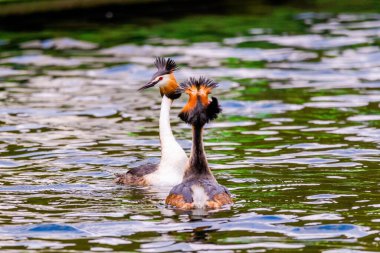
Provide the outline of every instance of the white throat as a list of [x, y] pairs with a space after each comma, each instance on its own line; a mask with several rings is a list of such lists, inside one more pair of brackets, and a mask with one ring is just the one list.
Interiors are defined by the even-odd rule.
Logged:
[[159, 123], [159, 132], [161, 144], [161, 150], [162, 158], [166, 155], [165, 151], [173, 145], [175, 145], [174, 143], [178, 144], [175, 139], [174, 135], [173, 135], [170, 123], [170, 111], [173, 100], [170, 99], [164, 95], [162, 98]]
[[155, 185], [162, 185], [173, 186], [182, 182], [185, 167], [188, 159], [186, 154], [182, 148], [175, 139], [174, 135], [173, 135], [170, 123], [170, 111], [173, 100], [170, 99], [164, 95], [162, 99], [159, 123], [159, 131], [161, 146], [161, 159], [159, 165], [158, 170], [151, 174], [147, 176], [150, 184]]

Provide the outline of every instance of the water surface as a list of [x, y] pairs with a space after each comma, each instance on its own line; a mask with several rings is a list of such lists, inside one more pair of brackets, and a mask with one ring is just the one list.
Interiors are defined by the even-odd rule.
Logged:
[[[26, 41], [14, 46], [19, 49], [0, 53], [0, 168], [0, 247], [4, 253], [25, 250], [31, 252], [118, 251], [161, 252], [196, 251], [229, 252], [235, 251], [264, 252], [375, 252], [379, 250], [380, 208], [379, 188], [380, 134], [380, 57], [378, 39], [380, 32], [380, 16], [376, 14], [349, 14], [303, 13], [293, 18], [308, 28], [303, 35], [273, 34], [271, 30], [252, 27], [251, 35], [226, 38], [221, 42], [190, 43], [184, 40], [153, 38], [143, 45], [123, 44], [105, 48], [94, 43], [67, 38], [57, 38], [40, 41]], [[172, 57], [182, 66], [177, 76], [180, 81], [189, 76], [205, 75], [220, 81], [220, 88], [213, 93], [222, 101], [223, 113], [219, 119], [208, 126], [205, 132], [206, 152], [218, 181], [229, 188], [234, 196], [236, 204], [230, 209], [207, 212], [203, 211], [183, 212], [166, 208], [163, 200], [168, 189], [160, 189], [118, 186], [113, 183], [113, 174], [150, 162], [157, 162], [159, 157], [158, 124], [160, 97], [156, 89], [139, 94], [136, 89], [154, 73], [153, 58], [158, 55]], [[172, 117], [174, 134], [188, 153], [190, 148], [191, 129], [176, 117], [186, 98], [174, 102]], [[254, 46], [266, 42], [266, 48]]]

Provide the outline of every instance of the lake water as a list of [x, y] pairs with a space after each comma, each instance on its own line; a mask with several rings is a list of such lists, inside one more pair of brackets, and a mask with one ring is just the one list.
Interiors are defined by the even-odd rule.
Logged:
[[[305, 13], [293, 17], [308, 27], [304, 35], [273, 34], [270, 29], [252, 28], [249, 36], [226, 38], [220, 43], [190, 43], [175, 39], [153, 39], [142, 45], [123, 44], [104, 49], [92, 43], [66, 38], [27, 42], [15, 46], [20, 49], [10, 52], [2, 51], [0, 55], [0, 168], [0, 252], [33, 252], [138, 251], [142, 252], [195, 251], [226, 252], [238, 251], [259, 252], [324, 252], [328, 253], [375, 252], [380, 250], [380, 165], [380, 53], [379, 48], [380, 14], [343, 14], [337, 15]], [[113, 183], [113, 175], [145, 163], [158, 161], [160, 153], [158, 135], [158, 118], [161, 98], [157, 90], [148, 90], [140, 93], [135, 90], [150, 78], [154, 71], [153, 60], [156, 55], [173, 57], [181, 67], [177, 75], [179, 82], [190, 76], [205, 75], [219, 81], [221, 86], [213, 92], [223, 107], [222, 117], [206, 127], [205, 144], [210, 164], [218, 181], [229, 188], [235, 199], [235, 205], [227, 210], [182, 212], [164, 207], [164, 199], [167, 189], [118, 186]], [[175, 135], [188, 153], [191, 145], [191, 129], [176, 116], [186, 100], [182, 98], [174, 103], [172, 125]], [[256, 48], [255, 43], [269, 43], [273, 48]]]

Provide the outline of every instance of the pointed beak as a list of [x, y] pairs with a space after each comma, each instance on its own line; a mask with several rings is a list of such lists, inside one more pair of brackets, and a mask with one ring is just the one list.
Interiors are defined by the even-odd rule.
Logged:
[[158, 83], [160, 81], [156, 81], [152, 80], [150, 81], [138, 89], [138, 91], [141, 91], [149, 88], [152, 87]]

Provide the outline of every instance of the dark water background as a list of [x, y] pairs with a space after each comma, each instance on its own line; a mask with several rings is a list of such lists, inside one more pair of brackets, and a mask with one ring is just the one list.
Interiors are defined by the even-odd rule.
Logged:
[[[94, 27], [92, 23], [82, 23], [75, 29], [65, 23], [65, 29], [53, 29], [60, 24], [23, 29], [13, 22], [14, 28], [1, 30], [0, 64], [0, 252], [53, 252], [118, 251], [165, 252], [169, 251], [252, 252], [324, 252], [328, 253], [375, 252], [380, 251], [380, 199], [379, 195], [380, 127], [380, 53], [379, 49], [380, 14], [368, 11], [364, 13], [295, 11], [282, 6], [267, 15], [183, 17], [155, 25], [149, 24], [158, 17], [134, 24], [130, 23]], [[156, 55], [173, 57], [182, 67], [177, 76], [180, 81], [189, 76], [205, 75], [220, 81], [220, 87], [214, 93], [220, 100], [224, 111], [220, 118], [208, 126], [205, 132], [206, 151], [217, 180], [231, 190], [237, 203], [230, 210], [181, 212], [164, 207], [165, 192], [159, 189], [115, 186], [112, 174], [149, 162], [156, 162], [159, 156], [158, 125], [160, 98], [157, 89], [139, 93], [135, 90], [150, 77], [154, 70], [152, 63]], [[191, 129], [176, 117], [186, 98], [174, 102], [172, 121], [173, 131], [183, 147], [189, 153]]]

